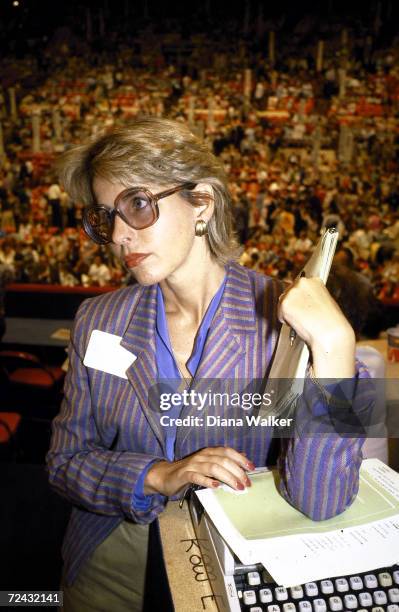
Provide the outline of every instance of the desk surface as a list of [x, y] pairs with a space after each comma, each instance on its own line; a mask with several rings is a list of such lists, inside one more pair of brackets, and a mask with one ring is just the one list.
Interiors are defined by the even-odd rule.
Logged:
[[68, 340], [65, 333], [63, 338], [53, 338], [52, 336], [56, 331], [61, 329], [66, 330], [70, 330], [73, 324], [72, 320], [43, 319], [29, 318], [6, 317], [6, 332], [2, 341], [5, 344], [15, 344], [41, 346], [53, 346], [64, 347], [68, 345]]
[[180, 510], [178, 502], [169, 502], [165, 511], [159, 516], [159, 521], [164, 558], [171, 592], [175, 609], [175, 612], [205, 612], [217, 612], [217, 608], [213, 598], [211, 586], [202, 561], [201, 554], [191, 521], [186, 501]]

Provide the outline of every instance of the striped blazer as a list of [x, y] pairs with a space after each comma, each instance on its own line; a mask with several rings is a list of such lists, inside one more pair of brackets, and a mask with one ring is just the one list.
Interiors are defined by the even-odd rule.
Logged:
[[[57, 491], [72, 502], [73, 508], [63, 546], [66, 582], [72, 585], [82, 563], [123, 519], [148, 524], [162, 511], [167, 501], [162, 495], [153, 495], [148, 510], [132, 508], [132, 494], [139, 475], [151, 460], [165, 458], [165, 428], [160, 424], [161, 411], [151, 403], [149, 392], [157, 378], [155, 348], [156, 286], [132, 286], [87, 300], [81, 306], [76, 317], [69, 350], [70, 365], [65, 382], [65, 397], [59, 415], [54, 419], [51, 446], [47, 458], [50, 482]], [[222, 298], [211, 325], [194, 381], [199, 386], [208, 379], [250, 380], [262, 377], [270, 366], [280, 327], [277, 317], [277, 300], [283, 288], [281, 283], [233, 263], [227, 265], [227, 280]], [[311, 438], [298, 433], [284, 443], [279, 462], [282, 494], [296, 507], [316, 520], [332, 516], [344, 510], [352, 501], [358, 489], [358, 471], [361, 460], [361, 441], [334, 435]], [[251, 432], [238, 438], [237, 428], [211, 427], [178, 427], [175, 448], [176, 460], [206, 446], [228, 445], [244, 451], [257, 466], [266, 465], [272, 433], [267, 427], [252, 427]], [[83, 361], [91, 332], [96, 328], [122, 337], [121, 345], [138, 357], [126, 372], [127, 379], [84, 366]], [[182, 416], [198, 415], [196, 406], [186, 406]], [[315, 402], [324, 402], [319, 389], [314, 383]]]

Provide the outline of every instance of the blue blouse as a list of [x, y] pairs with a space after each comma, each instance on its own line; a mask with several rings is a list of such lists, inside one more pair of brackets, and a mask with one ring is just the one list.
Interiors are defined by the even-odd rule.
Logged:
[[[172, 349], [169, 336], [163, 295], [159, 284], [157, 290], [156, 339], [156, 359], [158, 379], [167, 379], [172, 382], [179, 383], [183, 377], [177, 365]], [[194, 377], [203, 353], [206, 340], [212, 320], [220, 303], [226, 283], [226, 276], [209, 305], [196, 335], [192, 353], [186, 365], [189, 372]], [[136, 484], [133, 496], [133, 507], [145, 510], [150, 502], [149, 496], [144, 495], [144, 480], [149, 469], [155, 461], [151, 461], [142, 472]], [[174, 450], [176, 438], [177, 426], [173, 425], [166, 428], [166, 455], [168, 461], [173, 461], [175, 454]], [[179, 417], [181, 410], [181, 405], [175, 405], [168, 410], [168, 416], [174, 419]]]

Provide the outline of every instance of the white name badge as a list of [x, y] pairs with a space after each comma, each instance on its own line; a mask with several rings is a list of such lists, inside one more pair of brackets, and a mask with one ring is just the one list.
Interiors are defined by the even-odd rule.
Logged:
[[122, 337], [99, 330], [93, 330], [90, 337], [83, 363], [86, 366], [95, 369], [127, 379], [126, 371], [138, 357], [120, 345]]

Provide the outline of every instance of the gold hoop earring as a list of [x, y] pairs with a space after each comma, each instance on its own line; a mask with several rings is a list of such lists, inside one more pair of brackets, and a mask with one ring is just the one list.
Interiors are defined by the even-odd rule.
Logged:
[[195, 236], [201, 237], [205, 235], [206, 234], [208, 230], [206, 221], [202, 219], [198, 219], [195, 224]]

